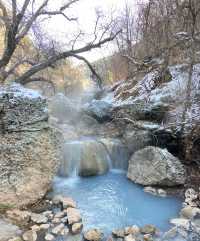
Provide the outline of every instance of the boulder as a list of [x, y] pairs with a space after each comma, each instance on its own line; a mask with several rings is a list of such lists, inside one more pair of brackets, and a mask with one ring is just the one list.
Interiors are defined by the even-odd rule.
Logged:
[[46, 100], [34, 91], [26, 89], [18, 85], [17, 85], [0, 88], [0, 102], [2, 106], [0, 116], [0, 184], [0, 203], [3, 204], [8, 203], [17, 207], [32, 204], [44, 196], [50, 187], [52, 180], [56, 173], [60, 162], [60, 154], [61, 134], [48, 126], [48, 116]]
[[136, 183], [144, 185], [150, 185], [167, 186], [171, 187], [172, 186], [181, 185], [185, 183], [186, 173], [183, 165], [178, 158], [175, 157], [165, 149], [161, 149], [157, 147], [150, 146], [145, 148], [134, 153], [129, 162], [129, 165], [127, 177]]
[[145, 100], [134, 100], [132, 103], [124, 104], [116, 107], [112, 109], [112, 118], [115, 118], [116, 115], [119, 118], [129, 117], [130, 119], [135, 120], [139, 120], [154, 121], [160, 123], [161, 123], [164, 118], [166, 114], [169, 109], [169, 104], [161, 102], [150, 102], [146, 103]]
[[105, 101], [101, 100], [93, 100], [93, 101], [86, 105], [85, 105], [84, 109], [85, 113], [86, 113], [94, 118], [98, 121], [100, 122], [104, 122], [109, 120], [111, 119], [111, 115], [112, 105]]
[[127, 146], [130, 153], [132, 154], [137, 151], [146, 147], [146, 146], [150, 146], [152, 143], [152, 136], [150, 131], [148, 130], [137, 129], [133, 129], [127, 128], [124, 133], [123, 136], [123, 138]]

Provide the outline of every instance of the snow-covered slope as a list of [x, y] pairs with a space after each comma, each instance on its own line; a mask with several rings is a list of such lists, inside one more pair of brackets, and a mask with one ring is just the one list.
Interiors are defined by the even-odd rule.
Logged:
[[[172, 77], [170, 81], [159, 85], [156, 84], [158, 73], [157, 69], [151, 72], [144, 76], [135, 86], [131, 85], [131, 81], [127, 82], [121, 82], [114, 88], [103, 97], [103, 100], [115, 106], [133, 105], [139, 102], [143, 102], [146, 106], [157, 105], [159, 104], [162, 105], [166, 104], [169, 105], [169, 110], [164, 121], [169, 125], [176, 125], [177, 128], [182, 121], [182, 115], [184, 108], [184, 104], [186, 100], [186, 91], [189, 77], [187, 65], [176, 65], [169, 68]], [[192, 80], [192, 90], [190, 98], [190, 104], [186, 114], [186, 124], [190, 126], [193, 123], [200, 121], [200, 64], [194, 66]]]

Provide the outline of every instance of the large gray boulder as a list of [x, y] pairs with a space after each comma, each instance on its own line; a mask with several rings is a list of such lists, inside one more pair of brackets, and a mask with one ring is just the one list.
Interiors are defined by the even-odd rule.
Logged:
[[85, 105], [84, 109], [85, 113], [86, 113], [94, 118], [100, 122], [102, 122], [107, 121], [111, 119], [111, 115], [112, 105], [105, 101], [101, 100], [93, 100], [93, 101], [86, 105]]
[[127, 177], [136, 183], [144, 185], [172, 186], [184, 184], [185, 180], [185, 170], [183, 165], [180, 160], [175, 157], [165, 149], [161, 149], [157, 147], [149, 146], [134, 153], [129, 162], [129, 165]]
[[19, 207], [33, 203], [44, 196], [50, 187], [53, 178], [59, 165], [60, 157], [60, 151], [61, 135], [53, 129], [48, 126], [48, 116], [46, 100], [39, 95], [34, 91], [26, 89], [18, 85], [14, 85], [0, 88], [0, 126], [1, 124], [0, 140], [0, 204], [7, 204]]

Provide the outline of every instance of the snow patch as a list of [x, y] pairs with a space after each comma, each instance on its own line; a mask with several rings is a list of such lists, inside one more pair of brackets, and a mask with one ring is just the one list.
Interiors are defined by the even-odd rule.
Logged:
[[41, 95], [40, 95], [38, 91], [33, 90], [26, 88], [19, 84], [15, 83], [9, 86], [4, 86], [0, 87], [0, 95], [1, 97], [6, 94], [14, 94], [12, 95], [16, 98], [21, 98], [36, 99], [41, 98], [39, 99], [43, 99], [45, 98]]

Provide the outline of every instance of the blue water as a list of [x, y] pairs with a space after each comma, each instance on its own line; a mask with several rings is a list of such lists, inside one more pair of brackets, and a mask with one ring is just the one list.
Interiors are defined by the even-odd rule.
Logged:
[[181, 200], [174, 197], [157, 197], [147, 193], [143, 192], [142, 187], [133, 183], [126, 178], [125, 173], [112, 171], [105, 175], [86, 178], [74, 177], [76, 178], [63, 178], [57, 177], [54, 182], [54, 194], [60, 194], [64, 196], [70, 196], [76, 200], [82, 215], [84, 227], [85, 230], [92, 227], [100, 228], [103, 232], [108, 234], [114, 229], [136, 224], [136, 225], [143, 226], [146, 224], [153, 224], [163, 231], [167, 230], [170, 227], [169, 220], [178, 216], [178, 214], [181, 208]]

